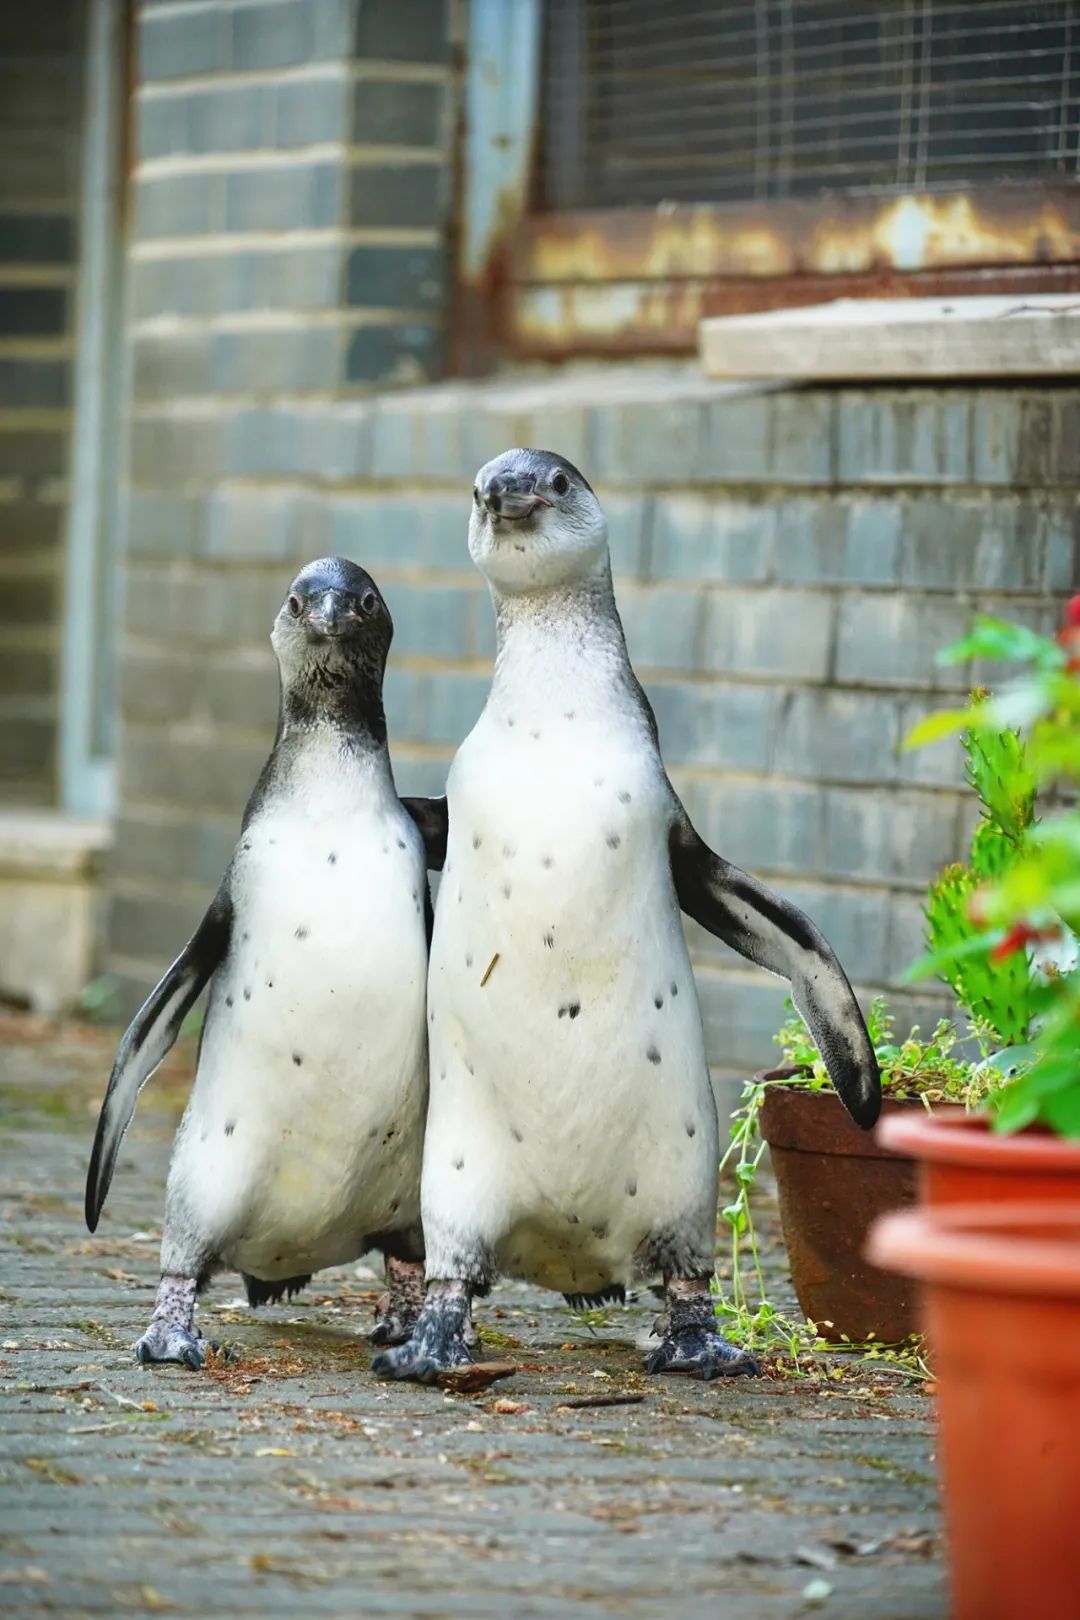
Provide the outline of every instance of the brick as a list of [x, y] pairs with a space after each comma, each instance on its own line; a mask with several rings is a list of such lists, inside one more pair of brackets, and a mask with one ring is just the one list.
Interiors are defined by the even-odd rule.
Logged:
[[413, 740], [455, 749], [473, 727], [483, 707], [490, 685], [487, 675], [462, 674], [449, 668], [432, 675], [403, 669], [390, 661], [384, 686], [384, 697], [390, 736], [401, 741]]
[[913, 686], [964, 689], [969, 679], [967, 665], [941, 666], [935, 662], [937, 653], [961, 637], [969, 627], [970, 607], [951, 599], [897, 595], [879, 596], [852, 593], [840, 602], [836, 658], [836, 679], [847, 682], [866, 682], [897, 687]]
[[169, 894], [149, 896], [114, 891], [110, 917], [110, 937], [113, 948], [125, 956], [168, 959], [177, 955], [194, 931], [205, 912], [209, 896], [196, 892], [181, 895], [174, 887]]
[[600, 497], [607, 521], [609, 546], [615, 579], [639, 579], [645, 575], [645, 551], [651, 518], [650, 500], [637, 495], [612, 494], [605, 491]]
[[1050, 502], [1046, 509], [1046, 526], [1043, 587], [1047, 592], [1064, 593], [1074, 590], [1080, 581], [1080, 500], [1076, 496]]
[[7, 552], [49, 550], [59, 541], [65, 512], [59, 505], [33, 499], [7, 500], [0, 503], [0, 546]]
[[395, 625], [394, 650], [396, 655], [443, 659], [465, 659], [473, 653], [471, 626], [473, 598], [480, 594], [476, 591], [425, 583], [414, 585], [396, 581], [385, 586], [384, 591]]
[[[257, 651], [253, 649], [238, 657], [231, 654], [216, 657], [200, 668], [199, 691], [199, 710], [201, 715], [215, 726], [240, 727], [248, 731], [262, 731], [267, 738], [267, 750], [277, 722], [279, 707], [279, 682], [276, 662], [267, 636], [266, 645]], [[282, 573], [281, 596], [283, 600], [288, 581]]]
[[450, 15], [447, 0], [410, 0], [408, 7], [403, 7], [398, 0], [365, 0], [358, 12], [355, 37], [355, 49], [357, 57], [420, 62], [446, 62], [450, 55]]
[[131, 567], [126, 580], [125, 623], [128, 633], [165, 642], [172, 640], [189, 643], [193, 660], [204, 656], [201, 644], [210, 643], [233, 648], [267, 645], [273, 621], [287, 591], [292, 569], [287, 566], [262, 570], [178, 572], [175, 568]]
[[717, 967], [715, 960], [704, 959], [695, 946], [703, 937], [697, 929], [690, 929], [696, 984], [705, 1028], [707, 1053], [711, 1061], [739, 1067], [746, 1073], [775, 1065], [777, 1050], [771, 1038], [783, 1020], [787, 986], [768, 976]]
[[819, 787], [762, 778], [753, 781], [730, 779], [708, 779], [676, 784], [700, 834], [713, 849], [738, 865], [765, 874], [803, 874], [821, 870], [824, 841], [825, 795]]
[[0, 335], [29, 337], [34, 336], [51, 336], [64, 332], [67, 320], [67, 297], [64, 288], [44, 287], [0, 287]]
[[18, 630], [50, 627], [57, 619], [60, 602], [60, 581], [51, 557], [46, 556], [37, 560], [31, 571], [5, 575], [0, 582], [0, 626]]
[[213, 491], [207, 496], [204, 521], [197, 544], [200, 555], [225, 560], [280, 561], [289, 565], [301, 555], [308, 530], [307, 515], [316, 497], [309, 490], [251, 488], [243, 486], [227, 486]]
[[940, 793], [894, 791], [884, 795], [875, 788], [851, 789], [831, 788], [824, 795], [823, 844], [816, 870], [826, 876], [923, 887], [936, 872], [958, 856], [960, 847], [956, 797]]
[[68, 214], [21, 214], [0, 214], [0, 263], [35, 264], [67, 264], [73, 261], [75, 254], [75, 240], [74, 219]]
[[343, 171], [338, 164], [321, 161], [231, 171], [224, 176], [225, 213], [224, 228], [229, 231], [250, 231], [324, 228], [340, 222]]
[[135, 806], [120, 812], [110, 866], [112, 873], [122, 878], [157, 878], [172, 882], [185, 879], [216, 887], [228, 866], [236, 844], [238, 828], [232, 820], [216, 823], [212, 821], [183, 819], [171, 813]]
[[613, 403], [590, 407], [588, 431], [595, 463], [595, 481], [640, 484], [654, 479], [678, 484], [700, 473], [705, 418], [702, 405], [696, 401], [670, 401], [661, 403]]
[[414, 758], [395, 748], [394, 738], [391, 733], [390, 744], [396, 786], [400, 796], [410, 796], [438, 797], [444, 795], [449, 757], [449, 749], [446, 759]]
[[225, 468], [234, 475], [311, 476], [333, 479], [354, 479], [368, 474], [371, 469], [371, 414], [365, 405], [343, 404], [332, 406], [267, 406], [234, 411], [228, 419], [223, 452]]
[[772, 477], [786, 484], [829, 484], [833, 478], [834, 401], [832, 395], [793, 391], [771, 395], [769, 403], [769, 464]]
[[165, 487], [186, 482], [191, 478], [204, 479], [221, 470], [224, 446], [221, 421], [217, 417], [199, 414], [164, 417], [136, 416], [131, 431], [131, 478], [137, 484]]
[[210, 741], [204, 729], [133, 724], [126, 727], [121, 802], [150, 801], [167, 807], [219, 811], [239, 818], [267, 758], [270, 740], [232, 732], [221, 732]]
[[157, 332], [136, 334], [134, 346], [133, 388], [134, 398], [150, 401], [162, 401], [183, 396], [205, 394], [211, 390], [214, 337], [209, 331]]
[[194, 135], [192, 117], [193, 106], [198, 98], [193, 95], [144, 95], [136, 98], [134, 106], [136, 125], [135, 132], [136, 150], [141, 161], [150, 161], [174, 154], [192, 152]]
[[442, 84], [426, 82], [414, 83], [386, 82], [365, 78], [358, 81], [353, 88], [352, 139], [358, 144], [420, 146], [446, 146], [446, 94]]
[[353, 169], [349, 178], [349, 222], [356, 227], [431, 227], [443, 224], [447, 209], [449, 178], [445, 165], [433, 162], [403, 162], [390, 164], [365, 164]]
[[219, 173], [198, 172], [185, 174], [145, 175], [137, 177], [135, 187], [135, 231], [139, 238], [179, 237], [217, 232], [225, 228], [225, 177]]
[[[886, 946], [886, 968], [885, 977], [889, 982], [900, 978], [925, 951], [925, 921], [922, 898], [907, 897], [893, 893], [888, 896], [888, 932]], [[933, 1028], [933, 1020], [927, 1027]]]
[[25, 697], [50, 697], [56, 692], [58, 654], [55, 649], [0, 646], [0, 689], [10, 700]]
[[251, 85], [234, 84], [225, 89], [201, 91], [189, 97], [189, 145], [183, 149], [199, 154], [225, 153], [269, 147], [274, 144], [276, 105], [273, 87], [261, 84]]
[[[530, 411], [525, 439], [528, 447], [552, 450], [561, 455], [593, 482], [593, 454], [589, 434], [589, 411], [582, 405], [545, 402]], [[610, 518], [611, 494], [597, 492]], [[466, 475], [471, 478], [474, 468], [468, 468]]]
[[353, 249], [347, 259], [345, 272], [346, 302], [355, 306], [429, 309], [441, 307], [445, 293], [446, 275], [445, 253], [439, 247], [361, 246]]
[[[1062, 395], [1049, 402], [1053, 420], [1053, 428], [1051, 442], [1053, 451], [1051, 469], [1054, 482], [1080, 483], [1080, 397], [1074, 391]], [[1021, 462], [1025, 461], [1025, 454], [1030, 457], [1033, 466], [1038, 466], [1039, 446], [1026, 440], [1022, 442]], [[1041, 427], [1041, 413], [1036, 402], [1030, 402], [1029, 411], [1035, 419], [1034, 433]]]
[[314, 48], [313, 7], [305, 0], [274, 0], [268, 4], [243, 5], [232, 9], [232, 66], [239, 71], [295, 66], [310, 60]]
[[970, 399], [965, 395], [942, 395], [927, 390], [881, 391], [870, 393], [843, 393], [836, 399], [837, 477], [840, 482], [893, 484], [908, 483], [950, 484], [967, 481], [969, 474]]
[[422, 500], [409, 495], [365, 494], [330, 495], [326, 503], [327, 532], [326, 547], [328, 553], [346, 556], [375, 571], [384, 566], [405, 568], [425, 566], [430, 560], [429, 532]]
[[120, 670], [120, 707], [126, 721], [167, 721], [190, 718], [195, 711], [197, 693], [201, 677], [201, 665], [186, 646], [176, 649], [129, 645], [123, 651]]
[[899, 739], [898, 705], [894, 696], [805, 688], [779, 695], [771, 767], [780, 774], [837, 782], [890, 783], [897, 775], [896, 749]]
[[252, 249], [237, 247], [233, 253], [201, 256], [185, 253], [174, 258], [137, 259], [132, 265], [134, 313], [136, 319], [167, 314], [212, 315], [263, 309], [331, 309], [340, 305], [341, 248], [336, 244], [313, 247], [286, 246]]
[[0, 718], [0, 781], [22, 785], [33, 779], [43, 785], [52, 782], [55, 769], [56, 740], [56, 724], [51, 718]]
[[353, 332], [346, 351], [345, 376], [348, 382], [412, 385], [432, 380], [441, 373], [444, 355], [443, 334], [440, 326], [410, 322], [390, 325], [362, 325]]
[[212, 4], [201, 6], [187, 6], [177, 11], [158, 15], [152, 10], [142, 10], [139, 15], [138, 60], [140, 81], [162, 80], [227, 69], [230, 65], [230, 30], [233, 9]]
[[0, 359], [0, 408], [59, 408], [69, 404], [70, 386], [70, 370], [67, 360], [37, 359]]
[[972, 396], [972, 476], [976, 483], [1040, 486], [1052, 480], [1053, 442], [1053, 412], [1050, 399], [1023, 395], [1017, 390], [981, 389]]
[[349, 85], [343, 73], [337, 70], [319, 77], [281, 84], [274, 89], [274, 118], [272, 139], [266, 143], [282, 147], [346, 140], [348, 127]]
[[670, 578], [727, 581], [763, 581], [768, 577], [772, 560], [776, 514], [771, 505], [722, 501], [699, 495], [665, 492], [656, 498], [650, 550], [650, 575], [656, 579]]
[[758, 482], [770, 477], [770, 401], [764, 393], [739, 389], [726, 394], [702, 407], [704, 418], [704, 434], [701, 456], [695, 458], [695, 472], [701, 480], [709, 482]]
[[339, 386], [342, 375], [342, 354], [346, 339], [341, 327], [320, 325], [266, 330], [219, 331], [213, 335], [210, 386], [219, 392], [233, 393], [328, 391]]
[[22, 478], [24, 485], [30, 480], [54, 477], [62, 473], [67, 466], [68, 440], [66, 432], [34, 429], [26, 430], [10, 426], [0, 432], [0, 477]]
[[901, 541], [905, 509], [897, 499], [840, 499], [831, 495], [824, 498], [787, 501], [775, 507], [775, 574], [778, 581], [826, 585], [856, 584], [883, 586], [895, 584], [899, 576]]
[[[964, 763], [959, 736], [951, 736], [931, 745], [916, 749], [903, 751], [899, 756], [899, 779], [904, 782], [929, 786], [959, 788], [963, 783]], [[932, 712], [957, 706], [956, 693], [935, 695], [925, 694], [900, 704], [899, 738], [904, 739], [918, 722]]]
[[832, 596], [823, 592], [730, 590], [707, 592], [703, 668], [714, 673], [790, 676], [807, 680], [824, 680], [828, 672], [835, 607]]
[[627, 586], [620, 591], [618, 601], [631, 659], [636, 667], [666, 670], [691, 670], [700, 666], [702, 655], [702, 629], [704, 602], [701, 592], [667, 588]]
[[129, 555], [183, 558], [193, 554], [201, 518], [203, 502], [202, 497], [154, 489], [130, 489], [127, 498], [126, 548]]
[[770, 686], [741, 683], [654, 681], [648, 683], [648, 694], [656, 714], [664, 758], [670, 766], [712, 766], [732, 770], [760, 770], [768, 768], [777, 693]]

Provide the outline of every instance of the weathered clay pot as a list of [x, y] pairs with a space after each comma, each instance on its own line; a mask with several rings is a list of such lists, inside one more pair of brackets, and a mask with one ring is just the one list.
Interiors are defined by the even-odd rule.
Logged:
[[[827, 1339], [896, 1341], [919, 1330], [916, 1284], [904, 1276], [881, 1271], [865, 1257], [867, 1235], [875, 1218], [888, 1211], [913, 1205], [916, 1197], [916, 1173], [913, 1159], [895, 1154], [853, 1123], [836, 1094], [774, 1084], [767, 1087], [760, 1118], [761, 1133], [769, 1145], [778, 1190], [780, 1213], [793, 1283], [801, 1309]], [[889, 1118], [923, 1115], [922, 1103], [884, 1099], [881, 1112]], [[792, 1068], [759, 1073], [758, 1080], [781, 1080], [799, 1072]]]
[[925, 1204], [1000, 1202], [1022, 1200], [1080, 1202], [1080, 1141], [1062, 1139], [1036, 1126], [1010, 1136], [993, 1132], [986, 1118], [955, 1109], [942, 1111], [895, 1114], [883, 1118], [874, 1135], [883, 1147], [918, 1161], [920, 1199]]
[[925, 1323], [931, 1341], [940, 1419], [940, 1463], [953, 1591], [952, 1620], [1013, 1620], [1035, 1614], [1042, 1620], [1074, 1620], [1080, 1609], [1080, 1538], [1076, 1527], [1080, 1494], [1080, 1202], [1007, 1203], [999, 1207], [989, 1204], [942, 1204], [885, 1216], [871, 1234], [869, 1251], [875, 1262], [921, 1280], [925, 1287]]

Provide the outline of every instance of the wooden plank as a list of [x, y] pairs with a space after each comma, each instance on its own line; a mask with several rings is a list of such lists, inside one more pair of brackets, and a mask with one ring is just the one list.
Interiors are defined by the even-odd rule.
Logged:
[[851, 300], [761, 314], [706, 319], [701, 325], [701, 354], [705, 373], [716, 378], [846, 381], [893, 379], [946, 379], [1046, 375], [1080, 375], [1080, 296], [1051, 294], [1023, 298], [981, 297], [954, 299]]

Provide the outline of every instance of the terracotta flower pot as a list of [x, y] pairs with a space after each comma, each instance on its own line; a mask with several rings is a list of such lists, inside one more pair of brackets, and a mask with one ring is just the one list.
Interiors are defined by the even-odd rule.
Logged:
[[[898, 1156], [855, 1125], [834, 1093], [773, 1084], [767, 1087], [760, 1118], [761, 1133], [768, 1143], [777, 1183], [781, 1220], [794, 1288], [802, 1310], [828, 1339], [896, 1341], [918, 1330], [917, 1289], [909, 1279], [880, 1271], [865, 1258], [866, 1237], [876, 1216], [916, 1202], [915, 1166], [910, 1158]], [[883, 1114], [897, 1119], [923, 1112], [921, 1103], [884, 1099]], [[758, 1073], [757, 1080], [782, 1080], [800, 1072], [789, 1067]]]
[[941, 1431], [940, 1468], [950, 1551], [954, 1620], [1013, 1620], [1035, 1614], [1042, 1620], [1074, 1620], [1080, 1609], [1080, 1535], [1077, 1524], [1080, 1474], [1080, 1201], [1073, 1203], [940, 1206], [882, 1217], [870, 1237], [869, 1252], [874, 1262], [925, 1283], [926, 1324], [932, 1341]]
[[968, 1114], [958, 1107], [927, 1114], [923, 1112], [884, 1116], [875, 1133], [880, 1145], [918, 1161], [920, 1197], [927, 1205], [1025, 1200], [1080, 1201], [1080, 1141], [1067, 1141], [1036, 1127], [1008, 1136], [993, 1132], [985, 1117]]

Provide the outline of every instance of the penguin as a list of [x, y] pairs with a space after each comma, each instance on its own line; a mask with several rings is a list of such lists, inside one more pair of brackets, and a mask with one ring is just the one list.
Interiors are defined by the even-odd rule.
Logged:
[[719, 1335], [712, 1300], [718, 1182], [718, 1123], [698, 1002], [680, 911], [760, 966], [788, 980], [847, 1110], [868, 1129], [880, 1110], [880, 1077], [864, 1019], [842, 967], [816, 926], [794, 906], [713, 852], [696, 832], [664, 769], [653, 711], [631, 667], [613, 592], [604, 514], [589, 483], [569, 461], [551, 452], [514, 448], [483, 466], [474, 486], [468, 550], [490, 587], [498, 627], [494, 679], [481, 717], [453, 759], [447, 783], [448, 836], [429, 965], [430, 1096], [422, 1178], [427, 1287], [424, 1307], [411, 1338], [372, 1363], [380, 1376], [428, 1382], [470, 1358], [471, 1304], [501, 1273], [561, 1292], [576, 1306], [621, 1300], [634, 1277], [662, 1276], [666, 1311], [646, 1371], [710, 1378], [758, 1371], [755, 1361]]
[[221, 885], [193, 936], [142, 1006], [122, 1039], [98, 1119], [86, 1186], [85, 1221], [95, 1230], [139, 1091], [172, 1047], [185, 1016], [210, 982], [193, 1089], [174, 1144], [167, 1184], [160, 1285], [152, 1318], [133, 1348], [140, 1362], [177, 1361], [198, 1368], [211, 1347], [195, 1328], [195, 1297], [221, 1267], [241, 1271], [252, 1306], [294, 1295], [321, 1268], [352, 1261], [372, 1247], [385, 1255], [389, 1293], [371, 1339], [380, 1344], [407, 1338], [423, 1296], [419, 1184], [427, 1092], [426, 973], [431, 914], [424, 826], [441, 828], [426, 802], [398, 799], [388, 751], [381, 687], [394, 625], [373, 578], [347, 559], [329, 558], [310, 563], [294, 578], [271, 632], [280, 675], [279, 721], [273, 749], [245, 810], [240, 838]]

